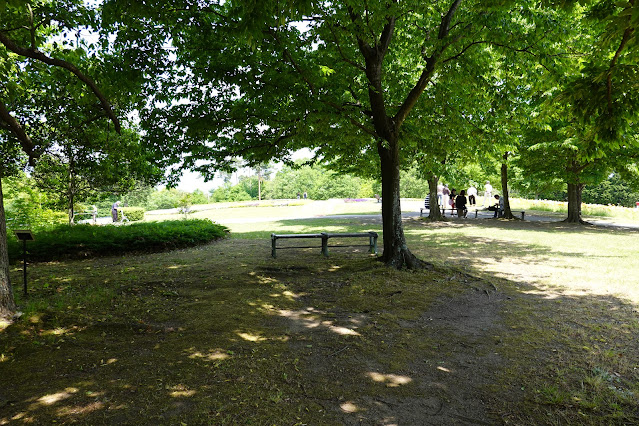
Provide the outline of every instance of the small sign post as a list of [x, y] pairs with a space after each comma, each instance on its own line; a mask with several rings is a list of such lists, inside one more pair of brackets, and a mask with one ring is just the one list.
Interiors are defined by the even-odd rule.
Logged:
[[27, 241], [34, 241], [34, 236], [30, 230], [14, 230], [14, 234], [15, 234], [17, 238], [23, 242], [23, 275], [24, 295], [26, 298], [27, 294], [27, 252], [26, 245]]

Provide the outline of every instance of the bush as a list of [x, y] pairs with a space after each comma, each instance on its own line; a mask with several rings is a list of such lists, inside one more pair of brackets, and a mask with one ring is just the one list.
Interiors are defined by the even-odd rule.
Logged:
[[125, 216], [131, 221], [139, 221], [144, 219], [145, 210], [141, 207], [122, 207], [118, 209], [118, 220], [122, 221], [122, 213], [124, 212]]
[[[35, 240], [26, 244], [29, 255], [29, 261], [48, 261], [72, 258], [87, 258], [100, 256], [121, 255], [128, 253], [156, 252], [192, 246], [205, 243], [225, 237], [228, 228], [205, 219], [143, 223], [137, 223], [126, 226], [94, 226], [90, 225], [58, 226], [34, 234]], [[14, 262], [21, 258], [22, 254], [21, 243], [14, 237], [9, 237], [8, 248], [10, 261]]]

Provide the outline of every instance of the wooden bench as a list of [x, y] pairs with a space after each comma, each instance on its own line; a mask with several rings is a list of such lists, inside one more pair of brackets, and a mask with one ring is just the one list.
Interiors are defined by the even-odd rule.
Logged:
[[[448, 208], [446, 209], [442, 209], [442, 215], [445, 216], [447, 210], [450, 210], [450, 216], [458, 215], [457, 214], [457, 210], [452, 208]], [[511, 213], [519, 213], [521, 217], [521, 221], [525, 219], [525, 211], [521, 210], [511, 210]], [[478, 212], [481, 211], [488, 211], [495, 212], [486, 208], [480, 208], [478, 209], [474, 209], [475, 213], [474, 217], [477, 218], [478, 216]], [[420, 218], [424, 215], [426, 211], [429, 211], [429, 209], [423, 207], [421, 208], [420, 209]]]
[[272, 252], [272, 257], [275, 258], [277, 249], [305, 248], [315, 248], [318, 246], [303, 246], [281, 247], [277, 247], [277, 239], [310, 239], [321, 238], [321, 253], [328, 258], [328, 247], [359, 247], [354, 245], [344, 246], [329, 246], [327, 241], [331, 238], [357, 238], [364, 237], [369, 238], [369, 245], [360, 245], [369, 247], [369, 252], [373, 254], [377, 254], [377, 244], [378, 234], [375, 232], [351, 233], [331, 233], [321, 232], [323, 233], [311, 234], [271, 234]]

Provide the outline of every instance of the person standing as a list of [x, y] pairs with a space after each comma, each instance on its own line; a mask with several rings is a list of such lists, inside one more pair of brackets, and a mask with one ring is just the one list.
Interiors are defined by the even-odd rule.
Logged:
[[493, 188], [489, 181], [487, 179], [485, 186], [483, 206], [487, 206], [486, 205], [490, 200], [492, 197]]
[[467, 210], [467, 205], [466, 192], [463, 190], [461, 190], [459, 195], [456, 198], [455, 203], [457, 211], [457, 214], [459, 218], [466, 218], [467, 216], [468, 208]]
[[116, 201], [112, 206], [111, 212], [112, 220], [114, 223], [117, 222], [118, 218], [118, 209], [120, 205], [120, 201]]
[[453, 188], [450, 192], [450, 206], [448, 206], [452, 209], [451, 212], [451, 216], [452, 214], [452, 210], [453, 212], [456, 207], [455, 204], [457, 195], [456, 191], [457, 190]]
[[476, 201], [477, 191], [476, 187], [471, 182], [471, 186], [470, 186], [467, 191], [468, 199], [468, 203], [471, 207], [476, 205]]
[[441, 206], [442, 210], [442, 213], [445, 214], [445, 212], [446, 208], [450, 208], [449, 202], [450, 200], [450, 191], [447, 185], [444, 185], [442, 191], [442, 202]]
[[443, 192], [444, 186], [440, 181], [437, 185], [437, 193], [438, 203], [441, 208], [443, 205]]

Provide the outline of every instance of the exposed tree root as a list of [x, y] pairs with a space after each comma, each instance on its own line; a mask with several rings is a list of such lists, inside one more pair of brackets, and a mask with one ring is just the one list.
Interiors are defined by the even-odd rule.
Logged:
[[562, 220], [562, 223], [567, 223], [578, 224], [583, 225], [592, 226], [593, 224], [584, 220], [580, 218], [578, 220], [574, 220], [569, 218]]
[[408, 248], [403, 247], [390, 254], [385, 253], [378, 259], [387, 265], [396, 269], [400, 269], [404, 268], [412, 270], [419, 270], [426, 269], [430, 270], [434, 269], [434, 265], [428, 262], [423, 261], [412, 254]]

